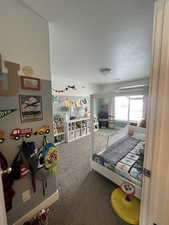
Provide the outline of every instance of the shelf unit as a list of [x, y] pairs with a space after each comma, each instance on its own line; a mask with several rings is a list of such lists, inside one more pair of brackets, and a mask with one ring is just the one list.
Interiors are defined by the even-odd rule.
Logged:
[[110, 116], [109, 114], [108, 120], [109, 119], [108, 123], [108, 127], [112, 129], [113, 128], [115, 127], [115, 120], [114, 116]]
[[94, 118], [94, 130], [95, 132], [99, 130], [99, 123], [97, 118]]
[[90, 134], [90, 128], [89, 121], [90, 123], [90, 118], [82, 118], [80, 119], [70, 120], [65, 123], [66, 138], [66, 142], [71, 142], [78, 139], [88, 135]]
[[65, 142], [65, 132], [61, 132], [61, 133], [54, 134], [54, 137], [55, 145], [57, 145], [61, 144]]
[[54, 139], [55, 145], [58, 145], [65, 142], [65, 132], [64, 127], [65, 129], [64, 123], [64, 119], [62, 117], [58, 116], [53, 122], [53, 127]]

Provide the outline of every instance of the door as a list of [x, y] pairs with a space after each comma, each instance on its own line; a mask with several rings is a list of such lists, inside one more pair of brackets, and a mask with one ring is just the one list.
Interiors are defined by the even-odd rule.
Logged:
[[153, 52], [152, 73], [150, 79], [150, 95], [149, 110], [148, 135], [147, 133], [148, 138], [146, 148], [145, 167], [151, 171], [151, 178], [145, 177], [143, 185], [143, 193], [141, 211], [141, 225], [169, 225], [169, 218], [168, 214], [169, 210], [169, 141], [169, 73], [169, 0], [156, 0], [155, 3], [154, 26], [153, 45]]
[[2, 182], [2, 177], [1, 176], [2, 172], [0, 168], [0, 224], [7, 225], [6, 211], [5, 209], [4, 198], [3, 189]]

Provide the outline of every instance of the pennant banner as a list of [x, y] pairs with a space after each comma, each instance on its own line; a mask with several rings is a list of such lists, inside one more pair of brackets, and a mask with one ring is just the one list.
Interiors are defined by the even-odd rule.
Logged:
[[6, 110], [0, 110], [0, 119], [5, 119], [3, 118], [14, 112], [18, 110], [16, 109], [8, 109]]

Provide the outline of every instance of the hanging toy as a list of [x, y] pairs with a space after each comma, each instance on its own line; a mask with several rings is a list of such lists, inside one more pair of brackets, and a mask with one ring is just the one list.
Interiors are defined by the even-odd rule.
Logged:
[[48, 143], [47, 139], [45, 138], [47, 140], [43, 140], [47, 142], [46, 143], [43, 148], [44, 164], [44, 165], [47, 170], [48, 168], [51, 175], [55, 175], [57, 171], [58, 157], [58, 151], [56, 147], [53, 143]]

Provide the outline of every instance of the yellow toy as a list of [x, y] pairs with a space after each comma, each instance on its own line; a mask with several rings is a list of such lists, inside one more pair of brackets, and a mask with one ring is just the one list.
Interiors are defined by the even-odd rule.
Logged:
[[49, 125], [45, 125], [37, 129], [34, 133], [34, 135], [40, 134], [38, 135], [49, 134], [50, 132], [50, 126]]
[[127, 183], [125, 183], [124, 182], [123, 187], [115, 189], [112, 193], [111, 196], [111, 203], [114, 210], [119, 217], [125, 221], [130, 224], [137, 225], [139, 224], [139, 220], [140, 204], [140, 200], [135, 197], [134, 196], [133, 188], [131, 184]]

